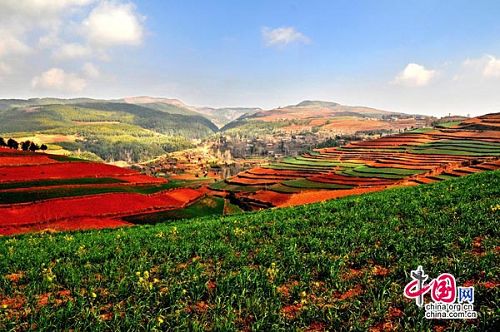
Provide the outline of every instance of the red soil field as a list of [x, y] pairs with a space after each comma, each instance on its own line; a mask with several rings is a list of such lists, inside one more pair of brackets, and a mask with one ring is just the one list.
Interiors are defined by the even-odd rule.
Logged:
[[58, 162], [54, 160], [45, 155], [27, 155], [25, 156], [14, 156], [10, 157], [4, 156], [0, 156], [0, 166], [13, 166], [27, 165], [31, 165], [52, 164]]
[[[104, 194], [80, 197], [63, 198], [47, 200], [35, 203], [23, 204], [18, 204], [0, 207], [0, 235], [13, 227], [36, 227], [37, 224], [46, 224], [51, 222], [67, 220], [74, 220], [78, 224], [80, 219], [93, 219], [97, 220], [102, 217], [106, 218], [123, 216], [147, 212], [182, 208], [188, 203], [203, 195], [202, 192], [192, 189], [177, 189], [149, 195], [144, 195], [132, 193], [118, 193]], [[188, 198], [189, 202], [181, 200]]]
[[357, 131], [371, 130], [384, 129], [397, 129], [409, 127], [417, 123], [415, 121], [411, 122], [391, 122], [379, 120], [361, 120], [357, 119], [347, 120], [338, 120], [332, 119], [330, 123], [325, 125], [323, 128], [337, 131], [347, 133], [353, 133]]
[[270, 203], [274, 206], [279, 206], [283, 204], [290, 199], [291, 195], [289, 194], [280, 193], [272, 191], [265, 190], [261, 190], [254, 193], [248, 196], [249, 198], [262, 202]]
[[[148, 195], [144, 195], [136, 193], [109, 193], [94, 195], [49, 199], [30, 203], [8, 204], [0, 204], [0, 235], [9, 235], [33, 231], [48, 230], [52, 231], [67, 230], [94, 229], [125, 226], [130, 224], [119, 219], [124, 216], [149, 212], [183, 208], [206, 194], [206, 189], [197, 190], [185, 188], [181, 188]], [[23, 182], [37, 180], [93, 178], [107, 177], [127, 181], [123, 183], [103, 184], [83, 184], [37, 187], [37, 190], [77, 187], [82, 188], [111, 187], [165, 183], [166, 179], [147, 176], [136, 171], [105, 164], [86, 162], [59, 162], [49, 158], [46, 154], [17, 151], [6, 149], [0, 149], [0, 183]], [[34, 188], [16, 188], [7, 191], [30, 191]]]
[[197, 189], [183, 188], [178, 188], [180, 189], [176, 189], [168, 191], [168, 195], [173, 198], [181, 202], [185, 205], [187, 205], [192, 202], [198, 199], [203, 195], [205, 195], [208, 191], [208, 189], [204, 188]]
[[323, 190], [302, 192], [296, 194], [292, 194], [289, 200], [280, 204], [277, 204], [277, 206], [282, 207], [300, 205], [307, 204], [324, 201], [328, 200], [352, 195], [357, 195], [365, 193], [384, 190], [387, 187], [383, 186], [378, 187], [362, 188], [355, 189], [339, 190]]
[[437, 138], [444, 139], [469, 139], [498, 142], [500, 139], [500, 131], [465, 131], [458, 129], [459, 130], [453, 129], [446, 130], [442, 130], [437, 134], [433, 135]]
[[[37, 165], [36, 167], [30, 166], [4, 167], [0, 167], [0, 182], [11, 182], [37, 180], [50, 179], [58, 179], [100, 177], [111, 177], [120, 178], [120, 176], [134, 176], [142, 182], [145, 176], [135, 171], [105, 164], [85, 162], [69, 162], [65, 163], [61, 162], [60, 163]], [[165, 180], [160, 180], [156, 178], [148, 177], [151, 180], [148, 182], [165, 182]]]

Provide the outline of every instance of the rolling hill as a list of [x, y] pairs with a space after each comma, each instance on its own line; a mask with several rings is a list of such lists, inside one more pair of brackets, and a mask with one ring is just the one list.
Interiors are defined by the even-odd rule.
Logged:
[[94, 157], [109, 161], [123, 160], [129, 162], [135, 162], [153, 158], [164, 153], [191, 147], [193, 141], [207, 137], [218, 130], [217, 126], [201, 115], [175, 106], [162, 106], [147, 104], [139, 105], [117, 101], [105, 101], [79, 98], [81, 99], [46, 99], [12, 100], [2, 100], [0, 111], [0, 135], [6, 137], [13, 137], [17, 139], [29, 139], [38, 143], [47, 143], [51, 151], [64, 149], [71, 152], [83, 151], [91, 153]]
[[[408, 331], [494, 331], [498, 323], [498, 264], [500, 193], [500, 171], [472, 175], [429, 185], [395, 189], [316, 204], [224, 217], [208, 217], [117, 229], [68, 233], [46, 233], [0, 238], [0, 330], [33, 329], [44, 330], [85, 329], [104, 330], [222, 330], [226, 331], [275, 330], [334, 331], [348, 327], [357, 331], [403, 330]], [[472, 320], [451, 319], [447, 320], [426, 319], [423, 311], [403, 295], [404, 286], [410, 281], [409, 272], [420, 264], [432, 279], [444, 272], [454, 274], [458, 286], [474, 286], [474, 306], [479, 318]]]
[[310, 132], [342, 135], [351, 135], [357, 132], [370, 131], [397, 131], [401, 129], [421, 126], [429, 121], [428, 117], [411, 115], [385, 111], [367, 107], [357, 106], [347, 106], [332, 102], [318, 101], [304, 101], [298, 104], [270, 110], [257, 111], [243, 116], [223, 127], [222, 131], [233, 131], [247, 133], [251, 132], [255, 127], [262, 128], [268, 128], [263, 133], [281, 132], [296, 133]]
[[[131, 169], [118, 167], [102, 163], [90, 162], [62, 156], [14, 150], [0, 146], [0, 236], [35, 231], [43, 229], [60, 230], [70, 230], [96, 228], [107, 228], [142, 223], [142, 215], [152, 213], [167, 215], [171, 218], [182, 218], [195, 210], [204, 208], [204, 214], [217, 210], [222, 215], [223, 200], [219, 198], [204, 198], [206, 189], [175, 188], [175, 184], [169, 182], [165, 179], [148, 176]], [[216, 210], [203, 204], [215, 204]]]
[[252, 114], [262, 110], [259, 108], [231, 107], [223, 108], [197, 107], [188, 105], [177, 99], [150, 97], [143, 96], [139, 97], [128, 97], [123, 99], [123, 101], [133, 104], [141, 105], [169, 113], [193, 115], [203, 115], [219, 127], [221, 127], [240, 117], [248, 114]]
[[500, 112], [466, 120], [448, 127], [440, 126], [436, 128], [419, 129], [399, 134], [385, 136], [372, 140], [356, 141], [341, 147], [331, 147], [316, 149], [296, 157], [291, 157], [242, 172], [233, 177], [211, 185], [212, 189], [230, 197], [241, 206], [248, 209], [303, 204], [355, 194], [373, 191], [383, 190], [389, 187], [430, 183], [486, 170], [500, 169]]

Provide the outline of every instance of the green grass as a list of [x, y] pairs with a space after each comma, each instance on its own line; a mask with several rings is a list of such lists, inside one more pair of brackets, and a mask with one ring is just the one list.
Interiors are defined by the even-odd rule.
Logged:
[[309, 166], [297, 165], [286, 164], [278, 163], [271, 163], [273, 164], [266, 165], [263, 167], [275, 170], [295, 170], [312, 171], [325, 171], [325, 169], [323, 168], [317, 168]]
[[391, 179], [400, 179], [411, 175], [425, 172], [425, 170], [420, 170], [406, 169], [385, 167], [385, 168], [372, 167], [368, 166], [361, 166], [353, 169], [349, 169], [341, 171], [340, 174], [359, 177], [371, 177]]
[[269, 190], [279, 193], [283, 193], [287, 194], [298, 193], [303, 192], [303, 189], [286, 186], [280, 183], [278, 183], [268, 187], [268, 191]]
[[122, 183], [127, 182], [122, 180], [111, 178], [77, 178], [73, 179], [68, 179], [46, 180], [30, 181], [22, 182], [0, 183], [0, 190], [5, 190], [23, 188], [32, 188], [50, 186], [74, 185], [97, 184], [105, 184]]
[[460, 124], [463, 121], [450, 121], [448, 122], [444, 122], [438, 123], [437, 127], [449, 128]]
[[500, 144], [492, 142], [487, 142], [476, 140], [440, 140], [440, 141], [424, 144], [413, 147], [409, 150], [412, 153], [423, 154], [421, 153], [438, 154], [462, 155], [483, 156], [489, 155], [493, 156], [500, 155]]
[[311, 181], [307, 179], [303, 178], [299, 179], [284, 181], [281, 183], [285, 186], [304, 189], [349, 189], [353, 186], [327, 183], [317, 182]]
[[204, 184], [208, 184], [213, 182], [214, 181], [210, 178], [202, 178], [194, 180], [180, 180], [167, 178], [168, 182], [167, 186], [169, 189], [180, 188], [197, 188]]
[[281, 163], [286, 165], [288, 164], [293, 165], [318, 167], [333, 167], [338, 165], [339, 164], [333, 162], [315, 159], [306, 158], [302, 158], [298, 157], [299, 158], [285, 158]]
[[224, 199], [216, 197], [205, 197], [185, 208], [142, 215], [125, 217], [124, 220], [135, 224], [151, 224], [168, 221], [214, 215], [222, 215], [224, 207]]
[[415, 128], [417, 129], [413, 129], [406, 132], [407, 133], [424, 133], [429, 132], [435, 129], [433, 128]]
[[416, 154], [442, 154], [451, 155], [474, 156], [500, 156], [500, 152], [492, 151], [464, 150], [466, 149], [440, 148], [413, 148], [408, 152]]
[[242, 192], [240, 191], [247, 192], [254, 192], [260, 190], [259, 186], [255, 186], [249, 185], [248, 186], [242, 185], [236, 185], [227, 183], [224, 181], [219, 181], [209, 185], [209, 188], [216, 190], [222, 190], [236, 192]]
[[[25, 304], [18, 309], [0, 308], [0, 330], [22, 329], [55, 330], [67, 329], [100, 331], [109, 330], [225, 330], [286, 331], [304, 329], [314, 324], [322, 324], [326, 329], [363, 331], [389, 321], [395, 329], [407, 331], [427, 331], [439, 324], [456, 331], [494, 330], [498, 323], [499, 288], [484, 288], [484, 281], [497, 281], [500, 270], [498, 247], [500, 243], [500, 172], [485, 172], [435, 184], [390, 190], [305, 206], [224, 217], [211, 217], [115, 230], [88, 231], [69, 234], [37, 234], [0, 238], [0, 299], [22, 299]], [[410, 281], [409, 272], [420, 264], [431, 278], [446, 272], [456, 275], [458, 286], [471, 279], [475, 288], [475, 309], [479, 311], [479, 319], [471, 322], [460, 320], [438, 321], [424, 319], [424, 310], [403, 298], [403, 287]], [[70, 298], [54, 295], [46, 306], [37, 305], [41, 294], [70, 290]], [[302, 306], [292, 316], [285, 316], [283, 309], [302, 302]], [[375, 265], [389, 269], [386, 277], [372, 274]], [[16, 283], [4, 277], [12, 273], [23, 273], [24, 277]], [[361, 292], [351, 298], [341, 299], [341, 295], [357, 287]], [[360, 270], [361, 274], [350, 279], [343, 278], [350, 268]], [[400, 317], [388, 317], [390, 308], [398, 308], [402, 313]], [[480, 256], [473, 244], [478, 236], [481, 240]]]
[[383, 167], [378, 167], [363, 166], [353, 169], [357, 172], [367, 173], [374, 174], [390, 174], [407, 176], [422, 173], [426, 172], [423, 170], [405, 169], [401, 168]]
[[62, 155], [51, 154], [47, 154], [48, 157], [56, 161], [63, 162], [85, 162], [85, 160], [79, 158]]
[[357, 177], [381, 178], [384, 179], [401, 179], [407, 176], [403, 175], [389, 174], [378, 173], [360, 172], [358, 172], [353, 169], [348, 169], [350, 170], [346, 170], [339, 172], [338, 173], [338, 174]]
[[72, 197], [110, 193], [129, 193], [152, 194], [164, 190], [173, 189], [172, 184], [168, 183], [164, 184], [139, 186], [141, 185], [119, 186], [120, 187], [112, 186], [86, 187], [58, 188], [53, 188], [42, 190], [37, 190], [35, 189], [27, 192], [23, 191], [17, 192], [0, 192], [0, 204], [10, 204], [25, 203], [56, 198]]

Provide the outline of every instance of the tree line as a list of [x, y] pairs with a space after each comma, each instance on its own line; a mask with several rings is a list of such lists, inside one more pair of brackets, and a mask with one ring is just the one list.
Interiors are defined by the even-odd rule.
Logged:
[[48, 147], [44, 143], [40, 146], [34, 142], [32, 142], [28, 140], [21, 142], [19, 142], [12, 138], [9, 138], [6, 142], [3, 137], [0, 137], [0, 147], [7, 147], [11, 149], [18, 150], [20, 147], [22, 151], [29, 151], [34, 152], [39, 150], [46, 151]]

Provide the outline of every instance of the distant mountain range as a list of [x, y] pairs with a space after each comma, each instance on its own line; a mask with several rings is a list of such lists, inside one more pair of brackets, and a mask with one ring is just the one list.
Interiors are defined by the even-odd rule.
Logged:
[[259, 108], [231, 107], [222, 108], [200, 107], [190, 106], [177, 99], [159, 98], [141, 96], [143, 97], [134, 97], [124, 98], [123, 100], [128, 103], [138, 104], [169, 112], [179, 112], [179, 114], [200, 114], [211, 120], [215, 124], [220, 128], [243, 115], [250, 114], [263, 110]]
[[91, 153], [94, 159], [102, 159], [107, 161], [120, 160], [135, 162], [191, 146], [194, 139], [203, 139], [219, 131], [237, 131], [250, 136], [279, 132], [292, 133], [308, 132], [332, 134], [349, 134], [365, 130], [397, 130], [418, 125], [416, 117], [408, 115], [359, 106], [345, 106], [334, 102], [318, 101], [304, 101], [298, 104], [270, 110], [240, 107], [216, 108], [190, 106], [176, 99], [141, 96], [110, 100], [83, 98], [66, 99], [52, 98], [8, 99], [0, 100], [0, 136], [34, 140], [38, 143], [49, 144], [49, 150], [62, 149], [69, 152], [84, 151]]
[[352, 134], [365, 131], [397, 131], [414, 127], [420, 126], [430, 121], [430, 117], [393, 112], [360, 106], [348, 106], [333, 102], [307, 100], [295, 105], [291, 105], [270, 110], [262, 110], [243, 115], [237, 119], [225, 125], [221, 130], [225, 131], [232, 130], [248, 135], [256, 128], [260, 129], [260, 134], [270, 134], [278, 132], [292, 133], [313, 132], [329, 134]]
[[131, 104], [165, 113], [193, 116], [202, 116], [208, 119], [220, 128], [235, 120], [242, 118], [260, 118], [260, 120], [265, 121], [276, 119], [299, 119], [319, 117], [344, 116], [381, 117], [382, 115], [397, 114], [402, 113], [389, 112], [372, 108], [359, 106], [346, 106], [334, 102], [306, 100], [296, 105], [292, 105], [269, 110], [264, 110], [257, 107], [229, 107], [219, 108], [190, 106], [177, 99], [142, 96], [136, 97], [127, 97], [120, 99], [109, 100], [85, 98], [64, 99], [56, 98], [7, 99], [0, 99], [0, 110], [13, 109], [18, 108], [35, 106], [58, 105], [93, 104], [93, 106], [99, 108], [98, 104]]

